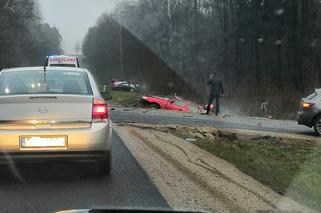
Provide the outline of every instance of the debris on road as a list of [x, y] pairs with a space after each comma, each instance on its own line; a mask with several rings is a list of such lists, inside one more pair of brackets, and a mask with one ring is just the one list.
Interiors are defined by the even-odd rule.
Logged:
[[248, 118], [258, 120], [262, 120], [273, 119], [273, 116], [269, 115], [265, 116], [267, 117], [263, 117], [251, 116], [247, 116]]
[[230, 114], [224, 114], [222, 117], [225, 118], [233, 116]]
[[192, 142], [197, 141], [195, 138], [185, 138], [186, 141]]
[[188, 114], [184, 114], [183, 117], [193, 117], [193, 115]]

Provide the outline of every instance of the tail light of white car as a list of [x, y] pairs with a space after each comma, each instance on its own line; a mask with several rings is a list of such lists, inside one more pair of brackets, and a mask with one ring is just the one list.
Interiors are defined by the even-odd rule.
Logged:
[[311, 103], [303, 101], [301, 103], [301, 107], [304, 109], [309, 109], [314, 108], [312, 107], [316, 104], [312, 103]]
[[95, 98], [93, 99], [92, 114], [92, 122], [107, 122], [107, 121], [109, 114], [108, 106], [105, 102], [105, 101], [99, 98]]

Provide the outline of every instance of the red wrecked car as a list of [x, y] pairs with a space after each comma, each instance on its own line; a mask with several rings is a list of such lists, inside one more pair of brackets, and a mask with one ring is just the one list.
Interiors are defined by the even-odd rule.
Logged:
[[[172, 110], [184, 112], [195, 113], [204, 113], [207, 111], [206, 110], [205, 106], [202, 106], [191, 101], [178, 97], [175, 94], [174, 98], [169, 98], [154, 96], [149, 95], [145, 95], [143, 96], [142, 97], [142, 101], [143, 105], [149, 107], [157, 109]], [[213, 104], [210, 108], [214, 108]]]

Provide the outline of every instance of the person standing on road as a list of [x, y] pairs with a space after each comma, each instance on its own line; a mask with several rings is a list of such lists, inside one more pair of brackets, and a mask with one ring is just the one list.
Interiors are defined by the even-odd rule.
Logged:
[[209, 114], [212, 103], [215, 97], [216, 104], [215, 107], [215, 113], [217, 116], [220, 111], [220, 98], [224, 96], [223, 85], [221, 79], [217, 78], [217, 74], [216, 73], [212, 73], [210, 76], [210, 80], [207, 83], [208, 86], [210, 86], [210, 91], [209, 100], [208, 102], [206, 114]]

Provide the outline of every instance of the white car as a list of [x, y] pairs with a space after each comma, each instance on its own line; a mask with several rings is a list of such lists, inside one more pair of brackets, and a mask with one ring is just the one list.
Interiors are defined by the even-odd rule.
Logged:
[[93, 162], [95, 166], [101, 174], [109, 174], [111, 169], [111, 157], [112, 123], [109, 116], [109, 109], [99, 90], [93, 77], [88, 70], [79, 68], [57, 67], [26, 67], [18, 68], [6, 69], [0, 72], [0, 147], [2, 151], [0, 155], [0, 162], [4, 163], [14, 161], [74, 160], [78, 161]]

